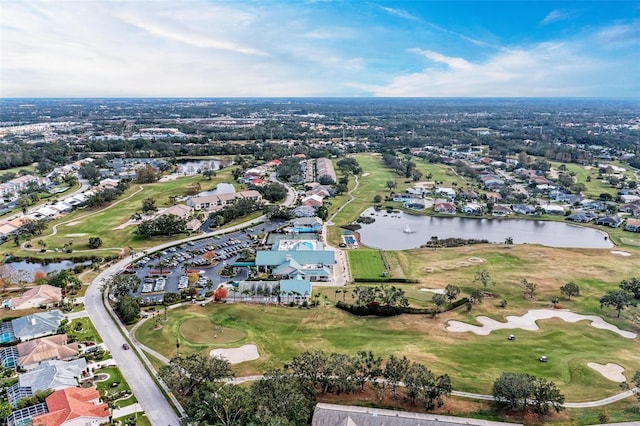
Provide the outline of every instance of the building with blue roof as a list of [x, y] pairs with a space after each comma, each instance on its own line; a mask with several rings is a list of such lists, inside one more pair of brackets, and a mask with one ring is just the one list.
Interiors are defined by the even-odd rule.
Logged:
[[332, 273], [332, 269], [336, 262], [334, 251], [326, 250], [288, 250], [284, 251], [257, 251], [255, 263], [259, 270], [269, 272], [274, 276], [286, 279], [290, 279], [298, 275], [307, 280], [312, 281], [328, 281], [331, 277]]

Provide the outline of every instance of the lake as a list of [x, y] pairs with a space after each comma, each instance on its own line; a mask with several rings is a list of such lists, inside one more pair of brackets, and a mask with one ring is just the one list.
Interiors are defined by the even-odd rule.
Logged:
[[193, 161], [180, 162], [176, 164], [176, 169], [175, 173], [187, 175], [191, 175], [200, 173], [205, 170], [220, 170], [221, 162], [217, 160], [191, 160]]
[[552, 247], [571, 248], [609, 248], [614, 247], [605, 232], [595, 229], [561, 222], [515, 219], [483, 219], [452, 217], [437, 217], [410, 215], [402, 212], [389, 214], [385, 211], [375, 212], [374, 208], [369, 208], [361, 215], [376, 219], [373, 224], [363, 224], [359, 231], [361, 243], [368, 247], [386, 250], [401, 250], [419, 247], [435, 236], [441, 239], [449, 238], [484, 239], [496, 243], [504, 243], [506, 238], [512, 238], [514, 244], [538, 244]]
[[37, 271], [41, 271], [46, 273], [54, 271], [59, 271], [63, 270], [72, 269], [78, 265], [91, 265], [92, 261], [81, 262], [79, 263], [67, 260], [63, 260], [65, 261], [53, 262], [48, 264], [34, 263], [23, 261], [9, 263], [5, 263], [5, 266], [8, 266], [14, 270], [22, 270], [30, 273], [32, 277]]

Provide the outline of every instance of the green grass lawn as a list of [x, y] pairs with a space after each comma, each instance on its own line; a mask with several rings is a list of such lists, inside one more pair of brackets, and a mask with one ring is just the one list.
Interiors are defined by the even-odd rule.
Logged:
[[[486, 393], [490, 393], [493, 381], [504, 371], [525, 372], [555, 381], [570, 401], [580, 401], [600, 398], [617, 393], [620, 389], [618, 384], [607, 380], [586, 366], [586, 362], [613, 362], [624, 366], [629, 377], [640, 367], [640, 358], [631, 355], [637, 350], [637, 341], [623, 338], [609, 331], [595, 329], [586, 323], [568, 324], [558, 320], [541, 321], [539, 331], [507, 330], [496, 331], [487, 336], [477, 336], [471, 333], [449, 333], [444, 330], [448, 313], [434, 319], [423, 316], [402, 316], [391, 318], [356, 317], [330, 307], [311, 309], [251, 306], [240, 304], [202, 306], [189, 306], [172, 310], [167, 323], [159, 330], [154, 330], [151, 323], [144, 324], [137, 333], [137, 339], [169, 357], [175, 355], [175, 347], [166, 343], [175, 341], [181, 323], [194, 316], [206, 316], [216, 324], [245, 331], [247, 337], [230, 346], [234, 347], [251, 342], [258, 346], [262, 358], [233, 367], [239, 375], [262, 372], [272, 368], [278, 368], [302, 351], [320, 349], [329, 352], [354, 353], [359, 350], [369, 350], [387, 358], [390, 354], [405, 355], [412, 360], [423, 363], [439, 374], [446, 373], [451, 375], [454, 389]], [[184, 344], [179, 348], [181, 353], [196, 351], [206, 353], [214, 347], [228, 347], [229, 345], [202, 345]], [[540, 363], [536, 358], [543, 354], [549, 357], [549, 363]], [[511, 342], [505, 338], [512, 333], [517, 333], [517, 341]]]
[[382, 277], [382, 273], [387, 270], [381, 251], [377, 250], [359, 249], [357, 250], [351, 250], [347, 251], [352, 275], [354, 279], [378, 279]]
[[[89, 317], [81, 317], [71, 321], [70, 334], [74, 337], [76, 341], [92, 341], [98, 343], [102, 343], [102, 340], [100, 336]], [[76, 325], [81, 323], [81, 329], [76, 330]]]
[[[96, 371], [94, 374], [105, 374], [110, 375], [108, 379], [100, 382], [96, 382], [96, 387], [101, 394], [104, 392], [108, 392], [108, 394], [113, 394], [130, 389], [128, 384], [117, 367], [107, 367]], [[131, 405], [137, 402], [133, 394], [129, 398], [115, 402], [117, 408], [120, 408]], [[111, 386], [117, 382], [117, 386]]]

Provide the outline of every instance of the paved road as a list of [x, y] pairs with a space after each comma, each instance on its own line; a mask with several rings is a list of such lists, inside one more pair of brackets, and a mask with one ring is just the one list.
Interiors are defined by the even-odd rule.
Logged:
[[85, 297], [85, 307], [104, 342], [110, 350], [121, 371], [123, 376], [127, 381], [152, 425], [168, 425], [172, 426], [180, 424], [180, 420], [133, 350], [123, 350], [122, 346], [125, 340], [119, 329], [119, 325], [115, 324], [109, 315], [102, 301], [102, 293], [101, 289], [103, 280], [124, 268], [131, 259], [124, 259], [101, 272], [89, 287]]

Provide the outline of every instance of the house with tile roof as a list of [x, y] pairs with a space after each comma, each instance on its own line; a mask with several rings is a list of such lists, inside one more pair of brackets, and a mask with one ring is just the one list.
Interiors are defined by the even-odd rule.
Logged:
[[67, 334], [60, 334], [32, 340], [16, 345], [17, 354], [16, 365], [27, 370], [37, 367], [41, 362], [51, 360], [70, 360], [76, 358], [80, 351], [80, 347], [78, 343], [69, 343]]
[[32, 418], [32, 426], [96, 426], [109, 422], [111, 414], [107, 404], [100, 402], [100, 396], [95, 387], [90, 388], [67, 388], [56, 391], [46, 398], [46, 402], [48, 413], [39, 415]]
[[48, 389], [57, 390], [69, 387], [76, 387], [83, 376], [83, 373], [87, 372], [87, 366], [85, 358], [80, 358], [75, 360], [66, 362], [57, 360], [45, 361], [31, 371], [19, 375], [17, 383], [7, 389], [7, 398], [10, 404], [15, 407], [21, 399], [33, 396], [36, 392]]
[[3, 306], [15, 310], [30, 309], [44, 306], [47, 307], [51, 307], [59, 304], [62, 300], [62, 293], [61, 288], [48, 285], [38, 285], [28, 290], [19, 297], [13, 298], [4, 303]]

